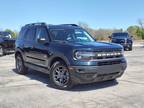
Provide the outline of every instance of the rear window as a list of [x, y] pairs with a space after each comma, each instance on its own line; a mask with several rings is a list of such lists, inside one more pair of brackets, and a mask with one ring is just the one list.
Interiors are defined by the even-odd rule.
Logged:
[[17, 40], [23, 40], [24, 38], [24, 34], [26, 33], [27, 29], [23, 28], [22, 28], [17, 38]]
[[115, 37], [128, 37], [130, 35], [127, 33], [113, 33], [112, 36]]
[[35, 37], [35, 29], [32, 27], [28, 29], [25, 34], [25, 40], [28, 41], [33, 41]]

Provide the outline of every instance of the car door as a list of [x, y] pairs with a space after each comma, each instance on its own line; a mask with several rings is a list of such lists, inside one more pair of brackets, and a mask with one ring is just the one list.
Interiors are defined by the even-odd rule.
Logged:
[[47, 28], [43, 26], [38, 26], [36, 29], [36, 36], [34, 49], [33, 53], [35, 60], [33, 62], [34, 64], [39, 66], [46, 67], [48, 66], [47, 62], [48, 64], [48, 60], [49, 52], [48, 54], [49, 44], [49, 38]]
[[33, 52], [34, 52], [35, 41], [36, 35], [35, 34], [36, 30], [35, 27], [29, 27], [25, 33], [24, 41], [23, 44], [24, 42], [23, 47], [25, 59], [25, 61], [29, 63], [33, 63], [35, 59], [35, 56]]

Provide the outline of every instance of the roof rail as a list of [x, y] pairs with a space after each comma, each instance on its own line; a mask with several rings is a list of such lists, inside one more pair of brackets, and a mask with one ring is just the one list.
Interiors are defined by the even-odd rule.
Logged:
[[24, 26], [28, 26], [39, 25], [45, 25], [47, 24], [43, 22], [39, 22], [37, 23], [33, 23], [27, 24]]
[[79, 25], [73, 24], [61, 24], [59, 25], [70, 26], [77, 26]]

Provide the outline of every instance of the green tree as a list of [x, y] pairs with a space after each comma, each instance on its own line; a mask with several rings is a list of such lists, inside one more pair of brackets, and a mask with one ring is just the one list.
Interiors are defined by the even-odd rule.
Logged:
[[142, 39], [144, 39], [144, 29], [140, 28], [138, 28], [137, 33], [138, 36]]
[[109, 36], [114, 32], [121, 32], [124, 30], [122, 29], [100, 29], [102, 28], [98, 29], [94, 29], [90, 27], [89, 26], [88, 24], [83, 22], [79, 22], [78, 25], [87, 30], [92, 36], [98, 40], [108, 40], [109, 39], [108, 36]]
[[136, 39], [140, 39], [142, 37], [139, 37], [137, 31], [138, 33], [139, 26], [129, 26], [127, 29], [127, 30], [131, 36], [132, 36]]
[[144, 39], [144, 20], [143, 19], [139, 19], [138, 22], [139, 26], [140, 26], [137, 31], [138, 36], [142, 39]]

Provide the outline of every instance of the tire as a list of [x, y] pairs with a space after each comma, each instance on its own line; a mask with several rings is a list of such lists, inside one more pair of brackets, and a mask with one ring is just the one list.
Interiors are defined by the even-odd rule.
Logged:
[[131, 48], [130, 46], [129, 51], [132, 51], [132, 47]]
[[3, 46], [0, 45], [0, 56], [3, 56], [5, 53], [4, 54], [4, 50]]
[[52, 87], [59, 89], [66, 90], [70, 89], [70, 87], [71, 89], [73, 85], [71, 80], [70, 73], [66, 65], [61, 61], [57, 61], [54, 63], [53, 64], [50, 71], [50, 79]]
[[16, 60], [16, 71], [18, 74], [22, 74], [23, 75], [27, 74], [28, 69], [24, 64], [24, 62], [22, 57], [19, 53], [18, 56], [17, 54], [15, 60], [16, 58], [15, 62]]

